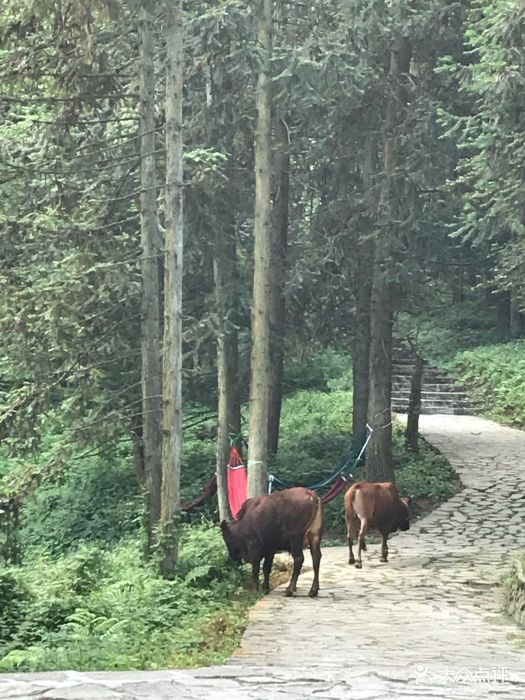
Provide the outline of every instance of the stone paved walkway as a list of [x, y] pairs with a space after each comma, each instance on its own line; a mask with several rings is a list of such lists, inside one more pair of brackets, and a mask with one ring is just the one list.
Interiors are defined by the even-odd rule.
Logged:
[[423, 416], [421, 427], [423, 434], [451, 460], [466, 488], [411, 528], [391, 539], [389, 564], [379, 563], [379, 545], [370, 545], [361, 572], [347, 565], [347, 548], [325, 548], [321, 569], [321, 593], [317, 601], [306, 598], [312, 572], [304, 572], [296, 599], [285, 599], [279, 589], [261, 601], [254, 609], [239, 651], [226, 666], [190, 671], [119, 673], [82, 673], [16, 674], [0, 676], [1, 699], [42, 698], [49, 700], [153, 699], [266, 700], [312, 698], [358, 700], [429, 698], [447, 700], [495, 698], [525, 700], [525, 635], [501, 614], [501, 590], [498, 583], [505, 574], [508, 552], [525, 547], [525, 434], [479, 418], [451, 416]]

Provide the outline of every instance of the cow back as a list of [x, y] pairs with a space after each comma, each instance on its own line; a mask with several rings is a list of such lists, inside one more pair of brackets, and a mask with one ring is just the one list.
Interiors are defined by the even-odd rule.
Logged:
[[244, 539], [255, 537], [263, 549], [287, 550], [291, 539], [305, 535], [312, 526], [322, 525], [322, 505], [318, 496], [311, 490], [301, 487], [296, 487], [264, 496], [248, 499], [239, 513], [239, 524]]
[[397, 529], [401, 511], [405, 508], [400, 499], [397, 489], [393, 483], [389, 482], [374, 483], [370, 482], [358, 482], [351, 487], [345, 495], [345, 511], [347, 520], [357, 518], [361, 521], [366, 520], [370, 527], [393, 532]]

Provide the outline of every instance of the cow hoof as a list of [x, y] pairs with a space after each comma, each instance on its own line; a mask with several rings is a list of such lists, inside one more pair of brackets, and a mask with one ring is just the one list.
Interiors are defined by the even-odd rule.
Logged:
[[388, 561], [389, 560], [385, 557], [381, 557], [380, 560], [380, 562], [387, 563]]
[[285, 592], [285, 597], [293, 597], [294, 593], [295, 592], [291, 589], [286, 589]]
[[356, 561], [355, 564], [355, 568], [360, 569], [362, 569], [362, 563], [358, 561]]
[[349, 558], [349, 562], [348, 560], [349, 565], [354, 565], [355, 563], [355, 558]]
[[311, 589], [308, 594], [308, 595], [310, 598], [314, 598], [318, 596], [318, 590], [316, 589]]

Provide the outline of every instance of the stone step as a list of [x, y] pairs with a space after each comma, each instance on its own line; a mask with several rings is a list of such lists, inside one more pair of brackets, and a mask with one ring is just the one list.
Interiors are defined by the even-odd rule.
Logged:
[[[432, 415], [436, 414], [453, 415], [475, 415], [475, 411], [469, 408], [449, 406], [427, 406], [421, 408], [421, 415]], [[392, 411], [396, 413], [407, 414], [407, 405], [392, 404]]]
[[403, 365], [407, 365], [414, 366], [415, 362], [413, 358], [409, 357], [397, 356], [393, 355], [392, 358], [392, 364]]
[[[474, 415], [479, 412], [480, 406], [479, 402], [472, 400], [461, 384], [457, 383], [452, 375], [445, 370], [425, 363], [423, 374], [421, 397], [421, 414]], [[392, 374], [392, 411], [406, 413], [409, 403], [411, 383], [415, 365], [415, 359], [414, 354], [408, 346], [396, 346], [393, 351]]]
[[[448, 375], [440, 374], [442, 375], [423, 374], [423, 383], [426, 384], [430, 383], [441, 384], [455, 384], [454, 379]], [[392, 375], [393, 382], [397, 381], [410, 383], [412, 378], [412, 374], [401, 374], [394, 371]]]
[[[465, 393], [458, 395], [452, 395], [445, 393], [435, 393], [431, 395], [423, 393], [421, 395], [421, 400], [426, 403], [435, 402], [435, 404], [456, 402], [461, 403], [467, 402], [470, 404], [474, 404], [471, 398]], [[408, 403], [410, 396], [408, 392], [402, 393], [392, 392], [392, 400], [395, 401], [407, 402]]]
[[[438, 406], [443, 406], [456, 405], [460, 407], [465, 407], [465, 406], [474, 408], [479, 406], [479, 404], [472, 402], [469, 397], [465, 396], [460, 399], [450, 399], [442, 398], [438, 399], [434, 397], [426, 399], [422, 396], [421, 403], [422, 406], [427, 406], [431, 405]], [[409, 398], [405, 396], [398, 396], [394, 394], [392, 397], [392, 404], [400, 404], [408, 406], [409, 402]]]
[[[425, 388], [422, 388], [421, 397], [424, 400], [458, 400], [469, 399], [468, 394], [464, 391], [430, 391]], [[410, 399], [410, 389], [392, 389], [392, 395], [401, 398]]]
[[[447, 398], [437, 399], [433, 397], [426, 399], [422, 396], [421, 403], [422, 406], [432, 405], [439, 406], [443, 406], [456, 405], [460, 407], [464, 407], [466, 406], [474, 408], [475, 404], [467, 397], [463, 397], [460, 399], [445, 399]], [[408, 397], [401, 397], [394, 395], [392, 398], [392, 403], [407, 405], [407, 407], [409, 402]]]
[[[429, 377], [436, 378], [436, 381], [444, 380], [450, 382], [452, 378], [450, 374], [438, 368], [427, 367], [423, 373], [423, 377]], [[407, 377], [412, 377], [414, 370], [414, 368], [407, 365], [405, 366], [400, 366], [392, 365], [392, 375]]]
[[[422, 385], [422, 391], [428, 392], [447, 393], [454, 393], [459, 392], [466, 393], [462, 387], [456, 384], [450, 383], [426, 383], [425, 381]], [[396, 380], [392, 385], [392, 392], [403, 391], [410, 391], [411, 385], [410, 381], [404, 381], [406, 382]]]
[[[437, 381], [433, 378], [423, 378], [422, 386], [427, 387], [435, 387], [435, 391], [441, 391], [454, 390], [452, 391], [464, 390], [464, 385], [451, 379], [449, 376], [445, 381]], [[411, 377], [398, 377], [393, 378], [392, 384], [405, 388], [411, 386]]]
[[[462, 403], [452, 402], [442, 402], [438, 403], [432, 402], [422, 402], [419, 412], [423, 414], [444, 412], [446, 413], [450, 412], [450, 409], [457, 409], [461, 414], [468, 415], [479, 415], [482, 409], [480, 405], [467, 402]], [[392, 405], [392, 410], [397, 407], [395, 410], [399, 410], [405, 413], [408, 411], [409, 402], [393, 400]]]

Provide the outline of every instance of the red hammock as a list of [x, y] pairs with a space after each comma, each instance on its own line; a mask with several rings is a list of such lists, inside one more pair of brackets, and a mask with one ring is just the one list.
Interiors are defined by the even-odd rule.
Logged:
[[335, 481], [331, 488], [320, 498], [323, 503], [328, 503], [334, 499], [342, 492], [343, 492], [348, 484], [347, 480], [340, 476], [337, 481]]
[[228, 492], [230, 508], [233, 517], [236, 519], [241, 508], [247, 497], [247, 473], [245, 464], [239, 449], [235, 446], [230, 447], [230, 455], [229, 462], [227, 466], [228, 484]]

